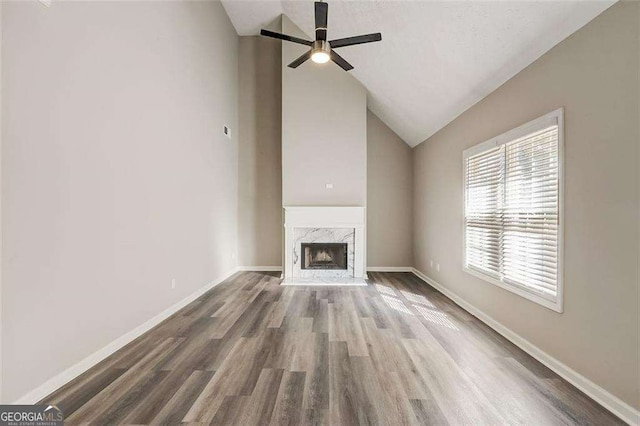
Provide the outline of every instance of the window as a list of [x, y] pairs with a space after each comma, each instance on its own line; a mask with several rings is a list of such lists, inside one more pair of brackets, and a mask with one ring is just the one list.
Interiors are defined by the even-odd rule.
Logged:
[[563, 110], [559, 109], [513, 130], [469, 149], [464, 152], [464, 179], [465, 201], [464, 230], [464, 269], [474, 275], [551, 309], [562, 312], [562, 187]]

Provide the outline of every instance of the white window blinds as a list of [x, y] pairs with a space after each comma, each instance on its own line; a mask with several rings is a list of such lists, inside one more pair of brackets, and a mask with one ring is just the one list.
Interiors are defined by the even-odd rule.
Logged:
[[495, 148], [467, 159], [466, 204], [466, 231], [467, 265], [475, 268], [496, 278], [500, 278], [501, 273], [502, 253], [503, 216], [504, 172], [504, 150], [500, 148]]
[[560, 301], [559, 293], [560, 169], [559, 131], [560, 127], [559, 118], [547, 116], [465, 152], [465, 269], [481, 274], [491, 281], [533, 300], [541, 299], [551, 303], [542, 303], [555, 309]]

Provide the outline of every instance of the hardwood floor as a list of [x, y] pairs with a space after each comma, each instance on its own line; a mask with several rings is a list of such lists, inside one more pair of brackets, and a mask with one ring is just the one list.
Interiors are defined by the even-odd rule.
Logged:
[[42, 401], [63, 407], [68, 424], [177, 424], [183, 422], [220, 425], [297, 424], [351, 425], [356, 424], [454, 424], [623, 424], [618, 419], [561, 378], [496, 333], [421, 280], [409, 273], [371, 273], [368, 287], [281, 287], [276, 273], [241, 272], [225, 281], [143, 336]]

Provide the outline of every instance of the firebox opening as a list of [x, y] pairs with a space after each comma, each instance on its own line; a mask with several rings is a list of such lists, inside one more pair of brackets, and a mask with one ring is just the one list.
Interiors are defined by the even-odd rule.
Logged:
[[301, 265], [301, 269], [330, 270], [347, 270], [347, 243], [301, 243], [302, 260]]

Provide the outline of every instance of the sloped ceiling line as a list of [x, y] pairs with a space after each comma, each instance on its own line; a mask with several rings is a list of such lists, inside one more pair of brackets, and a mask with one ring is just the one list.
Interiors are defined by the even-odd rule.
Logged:
[[[615, 0], [583, 1], [579, 0], [523, 2], [517, 1], [484, 2], [464, 1], [365, 1], [331, 0], [329, 4], [328, 38], [332, 39], [380, 31], [383, 37], [382, 42], [343, 48], [340, 53], [356, 68], [350, 72], [368, 89], [370, 110], [411, 146], [421, 143], [537, 59], [543, 54], [611, 6]], [[266, 27], [282, 14], [286, 15], [308, 34], [313, 34], [313, 1], [243, 0], [221, 0], [239, 35], [257, 35], [261, 27]], [[301, 66], [315, 66], [310, 61]]]

